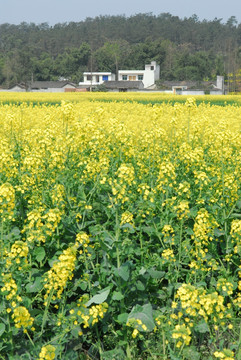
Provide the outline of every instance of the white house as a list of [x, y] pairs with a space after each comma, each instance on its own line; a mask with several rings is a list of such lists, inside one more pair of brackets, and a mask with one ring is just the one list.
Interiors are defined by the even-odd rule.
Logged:
[[119, 70], [118, 75], [118, 80], [121, 81], [142, 81], [144, 85], [144, 88], [147, 88], [155, 84], [155, 81], [159, 79], [160, 75], [160, 67], [161, 66], [157, 65], [156, 61], [152, 61], [151, 64], [149, 64], [145, 65], [145, 70]]
[[115, 74], [114, 74], [110, 72], [85, 72], [83, 73], [84, 79], [84, 81], [79, 83], [80, 86], [88, 86], [86, 87], [93, 86], [97, 86], [102, 84], [106, 81], [114, 81], [115, 79]]

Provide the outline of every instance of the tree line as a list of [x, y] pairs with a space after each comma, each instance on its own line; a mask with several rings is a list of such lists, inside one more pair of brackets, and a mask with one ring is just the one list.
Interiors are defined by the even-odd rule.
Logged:
[[15, 83], [22, 82], [26, 83], [32, 80], [50, 80], [67, 79], [77, 83], [82, 80], [84, 71], [110, 71], [115, 73], [120, 69], [143, 69], [145, 64], [153, 60], [157, 61], [161, 69], [160, 80], [192, 80], [199, 81], [215, 79], [217, 75], [224, 75], [226, 80], [233, 84], [233, 91], [238, 87], [238, 80], [241, 75], [241, 25], [233, 15], [224, 24], [221, 19], [216, 18], [210, 21], [204, 20], [200, 21], [196, 15], [182, 19], [169, 13], [163, 13], [158, 16], [151, 14], [137, 14], [131, 17], [121, 16], [100, 16], [93, 18], [88, 18], [80, 22], [60, 23], [50, 27], [47, 23], [38, 24], [24, 22], [18, 25], [14, 25], [6, 23], [0, 25], [0, 85], [5, 86], [10, 86]]

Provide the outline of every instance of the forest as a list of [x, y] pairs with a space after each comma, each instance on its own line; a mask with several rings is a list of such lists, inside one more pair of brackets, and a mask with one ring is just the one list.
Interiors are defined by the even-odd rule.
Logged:
[[215, 79], [217, 75], [224, 75], [225, 80], [229, 82], [231, 91], [240, 90], [241, 67], [241, 25], [233, 15], [224, 24], [223, 19], [201, 20], [196, 15], [182, 19], [169, 13], [162, 13], [156, 16], [151, 13], [146, 13], [127, 17], [123, 15], [117, 16], [100, 16], [93, 18], [87, 18], [83, 21], [78, 22], [60, 23], [51, 26], [47, 23], [36, 24], [24, 22], [18, 25], [14, 25], [6, 23], [0, 25], [0, 85], [4, 88], [20, 82], [27, 83], [33, 80], [52, 80], [65, 79], [77, 83], [82, 80], [84, 71], [109, 71], [117, 73], [118, 69], [143, 69], [145, 64], [155, 59], [161, 68], [160, 81], [171, 80], [189, 80], [202, 81]]

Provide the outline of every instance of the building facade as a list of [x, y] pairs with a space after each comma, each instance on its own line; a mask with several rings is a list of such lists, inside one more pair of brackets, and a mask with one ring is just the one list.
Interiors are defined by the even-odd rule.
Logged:
[[114, 74], [110, 72], [85, 72], [83, 73], [84, 81], [79, 83], [79, 86], [84, 86], [88, 87], [93, 86], [97, 86], [102, 84], [107, 81], [114, 81], [115, 79], [115, 74]]
[[142, 81], [105, 81], [104, 84], [107, 90], [113, 92], [132, 92], [140, 91], [144, 89], [144, 86]]
[[152, 61], [151, 64], [149, 64], [145, 65], [145, 69], [143, 70], [119, 70], [118, 73], [118, 80], [121, 81], [142, 81], [145, 89], [154, 85], [156, 80], [158, 80], [160, 76], [160, 67], [161, 66], [157, 65], [156, 61]]
[[35, 81], [31, 83], [28, 90], [32, 92], [64, 92], [69, 89], [75, 89], [76, 87], [77, 86], [73, 83], [66, 81]]

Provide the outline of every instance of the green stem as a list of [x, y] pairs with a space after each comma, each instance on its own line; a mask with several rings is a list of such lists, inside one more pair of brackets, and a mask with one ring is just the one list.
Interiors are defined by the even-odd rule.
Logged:
[[[30, 251], [29, 253], [29, 264], [30, 270], [32, 268], [32, 257]], [[30, 271], [29, 272], [29, 282], [31, 282], [31, 276], [32, 272]]]
[[166, 353], [166, 344], [165, 335], [164, 331], [162, 331], [162, 335], [163, 345], [163, 354], [165, 357]]
[[[88, 274], [89, 269], [87, 260], [86, 256], [85, 247], [83, 246], [84, 261], [86, 270]], [[88, 276], [88, 287], [90, 292], [91, 286], [90, 281]]]
[[116, 246], [117, 261], [117, 268], [120, 268], [120, 257], [118, 243]]
[[129, 360], [133, 359], [132, 358], [130, 346], [128, 342], [127, 343], [126, 349], [127, 359]]
[[238, 344], [237, 350], [238, 358], [237, 360], [241, 360], [241, 324], [240, 326], [240, 330]]
[[164, 250], [166, 247], [160, 235], [159, 234], [157, 227], [154, 221], [152, 222], [154, 223], [152, 223], [155, 229], [155, 233], [159, 240]]
[[182, 352], [185, 345], [185, 343], [183, 343], [181, 348], [179, 352], [179, 356], [180, 356]]
[[116, 210], [116, 231], [115, 238], [116, 244], [116, 248], [117, 264], [117, 268], [120, 268], [121, 263], [120, 258], [119, 245], [118, 247], [119, 237], [119, 231], [120, 231], [119, 227], [118, 214]]
[[140, 236], [139, 237], [140, 241], [141, 253], [141, 264], [143, 264], [143, 245], [142, 236], [142, 232], [140, 232]]
[[26, 329], [26, 333], [33, 347], [35, 347], [35, 346], [27, 330]]
[[4, 247], [3, 240], [3, 221], [2, 219], [1, 226], [1, 255], [0, 253], [1, 257], [1, 262], [3, 259], [3, 254], [4, 250], [3, 252]]
[[183, 226], [183, 220], [181, 220], [180, 232], [179, 241], [178, 257], [178, 268], [177, 277], [176, 281], [178, 281], [179, 274], [180, 270], [181, 259], [182, 251], [182, 242]]
[[99, 333], [98, 326], [95, 327], [96, 331], [97, 339], [98, 339], [97, 343], [99, 351], [100, 357], [101, 360], [102, 358], [102, 351], [103, 353], [101, 346], [100, 336]]
[[53, 338], [49, 341], [44, 344], [47, 345], [52, 343], [56, 343], [57, 339], [58, 340], [58, 344], [61, 344], [61, 341], [64, 336], [69, 332], [72, 330], [70, 329], [69, 331], [68, 328], [65, 332]]
[[54, 288], [52, 288], [49, 294], [47, 302], [44, 313], [42, 322], [41, 331], [39, 337], [41, 337], [42, 336], [44, 327], [47, 320], [48, 315], [48, 311], [52, 298], [54, 292]]
[[14, 349], [13, 342], [13, 338], [11, 328], [11, 326], [9, 314], [7, 314], [8, 327], [8, 331], [10, 335], [11, 352], [12, 356], [13, 354]]
[[59, 229], [58, 224], [57, 227], [56, 231], [57, 237], [57, 249], [61, 248], [60, 247], [60, 242]]

